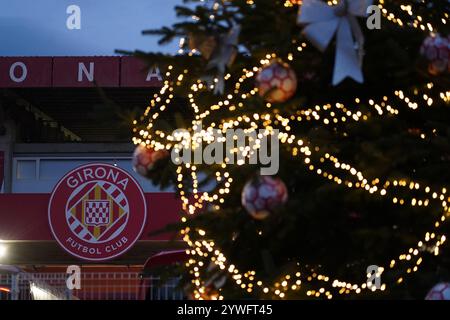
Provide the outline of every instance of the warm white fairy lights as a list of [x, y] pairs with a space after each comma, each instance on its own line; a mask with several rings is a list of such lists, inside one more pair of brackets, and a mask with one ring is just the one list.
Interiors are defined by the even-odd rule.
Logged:
[[[311, 160], [312, 151], [319, 152], [317, 147], [312, 149], [306, 145], [306, 139], [298, 139], [286, 131], [279, 136], [281, 143], [293, 145], [295, 141], [299, 147], [292, 147], [292, 156], [303, 155], [303, 162], [308, 165], [308, 169], [329, 180], [339, 184], [343, 184], [350, 188], [361, 188], [371, 193], [379, 192], [380, 196], [386, 196], [388, 187], [406, 187], [406, 180], [386, 182], [379, 188], [379, 178], [369, 183], [360, 172], [348, 164], [342, 163], [335, 157], [327, 154], [320, 158], [319, 162], [331, 161], [335, 168], [350, 172], [357, 180], [344, 179], [329, 173], [317, 164], [313, 164]], [[260, 126], [264, 127], [270, 131], [271, 125], [279, 125], [285, 129], [289, 128], [289, 121], [320, 120], [320, 113], [326, 110], [333, 119], [332, 124], [337, 122], [336, 112], [341, 112], [346, 115], [340, 120], [345, 122], [346, 116], [355, 121], [366, 120], [369, 115], [364, 115], [360, 112], [353, 113], [340, 104], [333, 105], [329, 104], [299, 111], [298, 115], [291, 119], [286, 118], [279, 114], [272, 115], [268, 113], [260, 115], [254, 113], [252, 117], [244, 115], [223, 122], [217, 126], [224, 131], [246, 122], [254, 131]], [[220, 251], [214, 248], [214, 242], [199, 241], [191, 242], [189, 235], [190, 229], [185, 229], [181, 232], [189, 246], [196, 249], [188, 251], [193, 256], [208, 257], [208, 253], [212, 252], [211, 259], [221, 269], [228, 269], [239, 286], [251, 293], [259, 287], [262, 293], [275, 295], [284, 299], [288, 290], [299, 290], [301, 286], [301, 279], [294, 284], [289, 284], [288, 280], [270, 285], [266, 285], [261, 281], [254, 280], [256, 275], [252, 275], [253, 280], [247, 279], [248, 273], [241, 274], [236, 267], [228, 267], [225, 263], [226, 259]], [[216, 177], [219, 184], [218, 192], [213, 194], [206, 192], [200, 193], [197, 189], [198, 185], [196, 171], [197, 167], [186, 164], [186, 170], [180, 166], [177, 170], [180, 193], [183, 203], [183, 208], [191, 214], [195, 214], [197, 210], [203, 208], [205, 203], [212, 203], [214, 209], [219, 209], [224, 202], [223, 194], [228, 194], [233, 180], [228, 172], [216, 172]], [[145, 114], [147, 117], [151, 108], [162, 102], [158, 111], [154, 112], [147, 127], [150, 130], [152, 122], [158, 118], [160, 112], [164, 110], [172, 97], [173, 88], [166, 82], [159, 95], [155, 97]], [[142, 130], [138, 133], [142, 138], [135, 138], [135, 143], [145, 143], [155, 147], [165, 148], [169, 149], [177, 139], [161, 132], [157, 132], [158, 138], [168, 141], [167, 145], [153, 140], [150, 131]], [[420, 205], [428, 206], [432, 199], [439, 199], [447, 212], [445, 197], [442, 193], [430, 193], [430, 188], [426, 187], [425, 192], [431, 194], [431, 199], [410, 199], [394, 196], [392, 202], [399, 205], [410, 204], [411, 206]], [[331, 283], [331, 288], [340, 288], [338, 293], [347, 294], [351, 292], [358, 293], [367, 288], [365, 283], [357, 285], [335, 279]], [[200, 298], [204, 297], [206, 291], [202, 284], [199, 271], [201, 260], [192, 259], [188, 266], [198, 269], [193, 274], [195, 278], [193, 282], [197, 287], [195, 297]], [[189, 97], [194, 112], [198, 115], [193, 123], [193, 127], [215, 110], [227, 105], [226, 100], [221, 104], [211, 107], [209, 112], [201, 113], [195, 102], [194, 95], [190, 93]], [[194, 200], [190, 202], [183, 189], [183, 172], [190, 169], [193, 183]], [[398, 114], [398, 109], [387, 104], [388, 98], [383, 96], [383, 101], [379, 104], [370, 99], [368, 104], [376, 109], [378, 114], [383, 114], [383, 107], [387, 109], [390, 114]], [[411, 248], [407, 251], [418, 254], [422, 247], [435, 238], [435, 231], [426, 233], [425, 240], [419, 242], [417, 248]], [[416, 110], [418, 104], [407, 98], [403, 92], [399, 90], [394, 94], [412, 109]], [[320, 297], [323, 292], [327, 298], [332, 298], [332, 294], [323, 288], [316, 290], [309, 290], [306, 295]], [[437, 255], [440, 246], [445, 240], [445, 236], [440, 236], [439, 240], [430, 246]], [[423, 258], [418, 256], [413, 267], [407, 269], [407, 273], [416, 272]], [[330, 277], [321, 275], [320, 277], [308, 276], [305, 281], [324, 281]], [[183, 79], [182, 74], [173, 81], [173, 85], [180, 86]], [[401, 254], [397, 260], [402, 261], [407, 261], [411, 260], [407, 254]], [[432, 105], [433, 101], [428, 95], [424, 94], [423, 99], [428, 105]], [[256, 70], [250, 72], [246, 71], [244, 79], [252, 77]], [[200, 235], [207, 239], [206, 230], [196, 230]], [[207, 129], [199, 138], [208, 141]], [[435, 224], [436, 229], [445, 219], [445, 214]], [[201, 83], [191, 88], [195, 91], [202, 88]], [[399, 264], [394, 259], [390, 263], [391, 268]], [[449, 93], [439, 95], [445, 101]], [[400, 284], [403, 280], [403, 276], [396, 281]], [[360, 103], [360, 99], [356, 98], [354, 103]], [[431, 89], [433, 84], [429, 84], [426, 88]], [[226, 162], [221, 169], [226, 168]], [[324, 118], [325, 125], [328, 118]], [[217, 299], [224, 298], [219, 295]], [[262, 122], [259, 126], [256, 122]], [[382, 289], [386, 288], [385, 284]]]
[[[264, 114], [241, 115], [233, 119], [224, 120], [216, 126], [223, 131], [246, 123], [252, 131], [262, 127], [270, 131], [275, 126], [285, 127], [285, 131], [279, 135], [280, 142], [290, 147], [294, 156], [302, 155], [308, 169], [329, 180], [348, 187], [362, 189], [372, 194], [387, 196], [391, 188], [402, 188], [418, 190], [420, 184], [403, 180], [387, 181], [383, 183], [376, 179], [369, 182], [357, 169], [348, 164], [342, 163], [338, 158], [327, 153], [320, 157], [318, 163], [313, 161], [313, 153], [318, 153], [320, 149], [309, 144], [306, 139], [298, 139], [287, 130], [290, 121], [321, 120], [321, 113], [327, 112], [330, 119], [339, 119], [344, 122], [348, 118], [355, 121], [366, 120], [369, 115], [364, 115], [360, 112], [353, 113], [340, 103], [333, 105], [329, 104], [302, 110], [293, 118], [286, 118], [279, 114], [272, 114], [268, 112]], [[360, 293], [364, 290], [372, 290], [364, 283], [358, 285], [335, 279], [331, 281], [329, 276], [312, 273], [304, 278], [300, 277], [293, 283], [289, 282], [293, 275], [286, 275], [288, 279], [268, 285], [257, 279], [255, 271], [241, 272], [232, 264], [229, 265], [223, 253], [215, 247], [214, 242], [207, 241], [208, 237], [206, 230], [191, 230], [187, 228], [181, 231], [183, 238], [192, 249], [187, 252], [193, 257], [187, 264], [194, 278], [193, 283], [197, 288], [194, 292], [194, 296], [200, 299], [204, 298], [207, 291], [202, 282], [199, 270], [205, 267], [201, 258], [208, 258], [222, 270], [227, 270], [238, 286], [250, 293], [258, 290], [265, 294], [285, 298], [290, 290], [301, 290], [301, 281], [325, 283], [316, 290], [309, 290], [306, 294], [313, 297], [324, 296], [330, 300], [333, 296], [330, 291], [337, 288], [339, 294]], [[219, 190], [215, 193], [199, 192], [195, 166], [188, 164], [177, 167], [178, 185], [184, 208], [189, 214], [194, 214], [208, 203], [217, 211], [224, 202], [224, 195], [229, 193], [233, 180], [224, 163], [220, 171], [215, 172]], [[445, 240], [445, 236], [436, 234], [441, 223], [445, 221], [448, 210], [444, 189], [439, 192], [431, 192], [431, 188], [427, 186], [424, 190], [427, 197], [421, 198], [408, 198], [397, 195], [391, 197], [394, 205], [428, 206], [432, 200], [441, 201], [445, 213], [434, 224], [434, 231], [426, 233], [424, 240], [418, 242], [417, 247], [407, 249], [408, 253], [402, 254], [396, 259], [390, 260], [389, 270], [402, 263], [414, 263], [406, 269], [406, 273], [416, 272], [423, 259], [420, 254], [427, 247], [432, 249], [435, 254], [439, 254], [439, 247]], [[194, 99], [194, 94], [189, 95], [192, 108], [197, 115], [193, 123], [193, 127], [206, 118], [214, 111], [228, 104], [224, 103], [211, 107], [209, 112], [201, 113]], [[388, 104], [388, 98], [384, 97], [380, 103], [369, 100], [368, 105], [374, 108], [381, 116], [384, 108], [391, 114], [398, 114], [398, 109]], [[193, 182], [193, 199], [188, 198], [184, 190], [183, 179], [183, 172], [189, 173]], [[176, 144], [177, 138], [160, 132], [157, 137], [168, 141], [166, 145], [152, 140], [149, 145], [157, 146], [160, 144], [167, 149]], [[417, 109], [416, 104], [401, 91], [394, 92], [397, 97], [413, 110]], [[330, 162], [333, 170], [346, 171], [349, 177], [341, 177], [324, 169], [325, 162]], [[195, 231], [205, 240], [191, 242], [189, 234]], [[433, 100], [425, 93], [422, 97], [426, 105], [433, 105]], [[209, 142], [208, 128], [198, 138]], [[162, 95], [174, 91], [169, 88], [162, 88]], [[191, 88], [194, 92], [202, 88], [199, 84]], [[245, 79], [252, 77], [254, 73], [245, 72]], [[397, 278], [398, 283], [404, 282], [404, 276]], [[180, 85], [180, 77], [176, 77], [175, 85]], [[149, 139], [151, 133], [139, 133]], [[337, 118], [337, 112], [344, 114], [343, 118]], [[144, 139], [136, 138], [135, 143], [141, 143]], [[209, 298], [222, 299], [221, 295], [213, 296]], [[382, 284], [381, 290], [386, 290], [386, 284]], [[159, 113], [155, 112], [158, 116], [152, 118], [149, 124], [158, 117]], [[354, 103], [361, 103], [360, 99], [356, 98]], [[433, 85], [429, 84], [426, 88], [431, 89]], [[328, 118], [323, 118], [325, 125]], [[150, 106], [157, 106], [152, 102]], [[166, 104], [171, 102], [165, 99]], [[340, 120], [331, 120], [335, 123]], [[440, 97], [445, 101], [441, 93]]]
[[[450, 198], [445, 187], [436, 190], [407, 179], [385, 180], [378, 178], [369, 180], [355, 167], [320, 149], [304, 137], [298, 137], [290, 132], [293, 123], [312, 122], [335, 126], [339, 123], [365, 121], [374, 116], [372, 112], [359, 111], [362, 104], [379, 116], [398, 115], [400, 102], [412, 110], [432, 106], [439, 98], [446, 103], [450, 103], [450, 92], [432, 93], [433, 83], [428, 83], [426, 87], [408, 94], [401, 90], [394, 91], [393, 97], [384, 96], [378, 102], [373, 99], [363, 102], [358, 98], [354, 99], [355, 108], [339, 103], [319, 105], [298, 110], [293, 114], [284, 115], [270, 103], [266, 103], [267, 111], [262, 113], [242, 114], [247, 99], [258, 94], [257, 88], [241, 93], [244, 82], [254, 77], [259, 70], [260, 66], [243, 70], [241, 77], [231, 87], [231, 91], [221, 100], [202, 111], [196, 98], [198, 93], [210, 89], [201, 79], [191, 85], [188, 99], [195, 116], [189, 132], [192, 136], [187, 146], [185, 137], [153, 129], [153, 124], [169, 106], [174, 96], [174, 88], [183, 84], [188, 69], [172, 77], [173, 67], [169, 66], [166, 75], [166, 80], [159, 93], [154, 96], [141, 119], [133, 121], [135, 137], [132, 142], [158, 149], [181, 149], [189, 147], [195, 150], [201, 142], [211, 143], [214, 139], [213, 130], [225, 131], [237, 127], [244, 127], [249, 131], [264, 129], [265, 134], [272, 134], [275, 128], [279, 130], [278, 140], [294, 157], [298, 157], [308, 170], [329, 181], [348, 188], [362, 190], [370, 194], [389, 198], [394, 206], [427, 207], [437, 204], [443, 211], [432, 227], [418, 243], [379, 268], [378, 275], [395, 268], [401, 268], [402, 273], [394, 281], [399, 284], [404, 282], [407, 276], [418, 271], [425, 252], [438, 255], [440, 246], [446, 241], [446, 236], [440, 232], [440, 228], [450, 214], [449, 206]], [[321, 273], [312, 268], [297, 264], [298, 270], [282, 275], [274, 283], [264, 283], [254, 270], [241, 271], [233, 264], [210, 238], [207, 230], [197, 228], [193, 229], [186, 225], [180, 232], [189, 247], [187, 251], [190, 257], [186, 264], [195, 287], [193, 295], [196, 299], [224, 299], [220, 292], [210, 291], [202, 277], [202, 271], [210, 267], [208, 261], [214, 264], [218, 269], [228, 273], [228, 278], [233, 280], [236, 286], [249, 293], [259, 293], [270, 297], [287, 298], [290, 292], [301, 290], [304, 283], [308, 283], [307, 296], [332, 299], [334, 294], [359, 294], [365, 291], [375, 291], [376, 288], [368, 286], [364, 278], [360, 284], [349, 283]], [[216, 187], [212, 192], [199, 191], [198, 167], [188, 163], [177, 167], [177, 187], [181, 197], [183, 210], [189, 215], [193, 215], [205, 208], [213, 212], [219, 210], [225, 203], [225, 196], [230, 193], [233, 182], [228, 166], [229, 159], [225, 159], [215, 173]], [[198, 133], [195, 129], [219, 109], [227, 109], [232, 115], [236, 111], [239, 115], [211, 123]], [[414, 18], [411, 26], [423, 30], [434, 31], [432, 26], [413, 14], [409, 5], [400, 8]], [[379, 5], [384, 17], [404, 27], [403, 21], [384, 9], [384, 1], [380, 0]], [[292, 62], [295, 53], [300, 53], [307, 47], [306, 43], [300, 43], [286, 58]], [[259, 62], [263, 66], [277, 58], [275, 54], [269, 54]], [[386, 290], [389, 286], [384, 282], [379, 290]], [[252, 150], [246, 150], [244, 156], [250, 157]], [[186, 176], [191, 183], [186, 189], [185, 182]], [[231, 78], [231, 74], [225, 74], [225, 82]], [[182, 217], [181, 221], [187, 224], [188, 218]], [[186, 53], [191, 56], [196, 53], [192, 50]], [[183, 39], [180, 43], [180, 51], [184, 45]], [[247, 4], [253, 4], [253, 0], [248, 0]], [[234, 150], [237, 154], [245, 150]]]
[[[436, 30], [432, 24], [428, 22], [424, 21], [423, 17], [414, 13], [412, 6], [409, 4], [401, 4], [398, 8], [399, 11], [406, 13], [409, 17], [406, 23], [394, 13], [388, 10], [385, 6], [385, 0], [379, 0], [377, 5], [380, 9], [382, 14], [387, 20], [396, 24], [401, 27], [408, 26], [424, 31], [435, 32]], [[299, 4], [300, 8], [302, 4], [302, 0], [286, 0], [283, 5], [289, 8]], [[447, 12], [443, 12], [440, 22], [444, 25], [446, 25], [450, 19], [450, 14]], [[329, 0], [325, 2], [331, 6], [337, 5], [339, 1], [337, 0]], [[247, 5], [253, 5], [255, 1], [251, 0], [247, 0]]]
[[[436, 30], [434, 26], [430, 23], [425, 21], [422, 16], [414, 14], [411, 4], [403, 4], [398, 8], [402, 11], [408, 14], [409, 17], [406, 25], [420, 30], [434, 33]], [[383, 15], [386, 19], [402, 27], [406, 24], [397, 16], [393, 13], [388, 11], [385, 7], [385, 0], [379, 0], [378, 8], [379, 7]], [[449, 20], [449, 13], [444, 12], [440, 22], [445, 26]]]
[[[284, 298], [288, 290], [299, 290], [301, 282], [288, 286], [288, 281], [278, 282], [272, 285], [266, 285], [261, 281], [257, 280], [255, 271], [251, 271], [244, 273], [239, 272], [235, 266], [227, 264], [227, 260], [221, 251], [215, 248], [213, 244], [205, 245], [204, 242], [195, 241], [194, 243], [190, 240], [189, 231], [185, 229], [182, 233], [186, 242], [197, 249], [188, 252], [194, 256], [199, 255], [200, 257], [207, 256], [210, 252], [212, 256], [211, 260], [222, 270], [228, 270], [232, 277], [241, 288], [249, 287], [262, 288], [262, 293], [269, 294], [274, 294], [280, 298]], [[425, 194], [429, 194], [428, 198], [418, 200], [415, 198], [405, 200], [405, 197], [396, 200], [397, 196], [392, 197], [393, 203], [406, 204], [413, 206], [417, 204], [426, 206], [433, 200], [439, 201], [444, 209], [444, 214], [435, 222], [433, 231], [425, 234], [424, 240], [418, 242], [417, 247], [408, 249], [407, 253], [399, 255], [398, 259], [391, 260], [388, 267], [391, 269], [403, 262], [407, 263], [413, 259], [414, 265], [406, 269], [406, 273], [416, 272], [423, 259], [419, 254], [427, 246], [433, 249], [434, 254], [438, 254], [440, 245], [446, 241], [445, 236], [436, 234], [441, 223], [445, 221], [448, 212], [446, 190], [444, 189], [440, 190], [440, 194], [431, 191], [431, 187], [424, 187]], [[382, 185], [378, 178], [368, 183], [364, 176], [354, 168], [346, 164], [340, 164], [334, 167], [350, 172], [356, 178], [356, 182], [350, 183], [349, 180], [337, 179], [330, 179], [339, 184], [344, 182], [347, 187], [361, 188], [371, 193], [378, 191], [381, 196], [385, 196], [389, 193], [389, 188], [402, 188], [419, 190], [420, 186], [417, 182], [408, 182], [404, 180], [387, 181]], [[339, 294], [347, 294], [351, 292], [358, 293], [362, 292], [362, 289], [369, 289], [365, 283], [357, 285], [334, 279], [331, 283], [332, 288], [339, 288]], [[305, 279], [310, 282], [314, 280], [329, 282], [330, 277], [323, 275], [317, 276], [313, 273]], [[334, 163], [339, 164], [338, 158], [326, 154], [325, 158]], [[311, 153], [311, 148], [304, 148], [303, 152], [306, 160]], [[320, 297], [321, 288], [316, 291], [309, 291], [309, 295]], [[329, 175], [323, 170], [317, 173], [329, 179], [330, 173]], [[190, 266], [194, 265], [201, 260], [192, 259]], [[202, 229], [200, 235], [207, 237], [207, 233]], [[398, 284], [403, 281], [403, 276], [397, 279]], [[386, 284], [382, 284], [381, 290], [386, 290]], [[436, 240], [434, 243], [428, 244], [432, 239]], [[297, 144], [302, 144], [305, 142], [299, 140]], [[249, 273], [253, 275], [251, 279], [247, 276]], [[199, 278], [195, 283], [201, 283]], [[383, 186], [378, 190], [377, 185]], [[380, 274], [386, 269], [382, 268]], [[326, 297], [331, 298], [331, 293]], [[289, 279], [293, 275], [287, 275]], [[313, 170], [310, 165], [310, 170]]]
[[[378, 6], [382, 14], [387, 20], [396, 24], [401, 27], [403, 27], [406, 25], [424, 31], [435, 32], [436, 30], [431, 23], [424, 21], [423, 17], [415, 14], [411, 5], [409, 4], [404, 4], [400, 5], [399, 10], [406, 13], [409, 17], [406, 23], [400, 18], [386, 8], [384, 0], [378, 0]], [[284, 6], [289, 8], [299, 4], [300, 8], [303, 0], [287, 0], [284, 2]], [[440, 21], [444, 25], [448, 24], [449, 18], [449, 13], [444, 12]], [[329, 0], [325, 2], [331, 6], [337, 5], [339, 1], [337, 0]], [[247, 1], [248, 4], [253, 5], [255, 1]]]

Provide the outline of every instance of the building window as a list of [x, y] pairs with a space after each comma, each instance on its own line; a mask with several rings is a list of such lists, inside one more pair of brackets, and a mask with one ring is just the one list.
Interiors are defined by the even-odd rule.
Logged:
[[21, 161], [17, 161], [16, 179], [20, 180], [35, 180], [36, 178], [36, 160], [19, 160]]

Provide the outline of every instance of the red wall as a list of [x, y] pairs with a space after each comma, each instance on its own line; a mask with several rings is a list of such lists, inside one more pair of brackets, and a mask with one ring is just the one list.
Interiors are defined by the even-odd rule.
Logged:
[[[135, 57], [110, 57], [88, 56], [86, 57], [0, 57], [0, 88], [21, 87], [93, 87], [97, 86], [104, 87], [162, 87], [162, 78], [147, 77], [155, 72], [155, 68], [149, 68], [142, 60]], [[89, 74], [94, 79], [88, 79], [85, 74]]]
[[[0, 194], [0, 239], [5, 240], [53, 240], [48, 221], [48, 205], [50, 194]], [[145, 196], [148, 210], [147, 215], [147, 224], [139, 240], [168, 240], [172, 238], [172, 234], [162, 234], [151, 237], [147, 235], [150, 233], [159, 230], [169, 224], [178, 222], [181, 209], [181, 201], [177, 199], [173, 193], [146, 193]]]

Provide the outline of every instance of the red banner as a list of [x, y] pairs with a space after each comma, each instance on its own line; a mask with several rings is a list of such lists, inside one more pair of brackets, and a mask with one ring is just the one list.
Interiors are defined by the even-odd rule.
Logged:
[[94, 57], [72, 58], [58, 57], [53, 59], [53, 87], [88, 87], [97, 85], [103, 87], [119, 87], [119, 79], [120, 57]]
[[[48, 217], [48, 207], [50, 198], [50, 194], [0, 194], [0, 239], [5, 240], [54, 240], [50, 229]], [[169, 240], [173, 236], [170, 234], [161, 234], [150, 237], [150, 233], [160, 230], [169, 224], [178, 222], [181, 209], [181, 202], [176, 197], [174, 193], [146, 193], [144, 196], [146, 201], [147, 211], [147, 220], [141, 236], [139, 240]]]
[[52, 57], [46, 57], [39, 58], [35, 57], [11, 57], [9, 58], [0, 58], [0, 87], [51, 87], [52, 83]]
[[21, 87], [91, 87], [95, 86], [106, 87], [162, 87], [162, 77], [157, 67], [148, 68], [143, 61], [135, 57], [24, 57], [4, 57], [0, 59], [0, 88]]
[[121, 87], [152, 87], [159, 86], [163, 80], [160, 73], [159, 68], [155, 66], [150, 68], [141, 60], [133, 57], [121, 57]]

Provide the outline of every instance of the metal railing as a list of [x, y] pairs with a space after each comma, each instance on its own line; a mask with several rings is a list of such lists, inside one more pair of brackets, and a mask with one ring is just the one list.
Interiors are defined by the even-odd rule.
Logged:
[[178, 286], [179, 278], [171, 278], [163, 281], [160, 277], [149, 276], [143, 276], [139, 273], [135, 272], [84, 272], [80, 274], [81, 280], [81, 288], [70, 290], [67, 286], [66, 280], [68, 275], [65, 273], [23, 273], [13, 274], [0, 274], [0, 300], [4, 299], [9, 300], [180, 300], [184, 298], [183, 292]]

